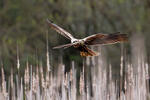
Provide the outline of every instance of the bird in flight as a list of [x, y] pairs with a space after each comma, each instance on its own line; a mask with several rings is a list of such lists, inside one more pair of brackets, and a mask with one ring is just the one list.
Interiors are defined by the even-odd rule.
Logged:
[[61, 35], [65, 37], [71, 41], [71, 43], [67, 44], [54, 47], [52, 48], [54, 49], [65, 48], [63, 49], [73, 46], [75, 48], [76, 48], [80, 51], [80, 55], [83, 56], [97, 56], [100, 54], [96, 52], [87, 47], [89, 45], [100, 45], [113, 44], [118, 43], [125, 42], [129, 39], [128, 38], [127, 34], [120, 34], [120, 32], [118, 32], [111, 34], [106, 34], [100, 33], [92, 35], [82, 39], [78, 39], [74, 38], [71, 34], [62, 28], [55, 24], [49, 20], [47, 18], [47, 22], [50, 27], [57, 32], [61, 34]]

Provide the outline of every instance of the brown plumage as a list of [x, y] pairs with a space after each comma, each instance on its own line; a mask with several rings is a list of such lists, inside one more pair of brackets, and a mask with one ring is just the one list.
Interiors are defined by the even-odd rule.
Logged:
[[111, 34], [101, 34], [101, 33], [90, 36], [86, 38], [85, 39], [85, 44], [88, 45], [95, 45], [104, 44], [102, 45], [111, 44], [123, 42], [126, 42], [128, 39], [127, 34], [119, 34], [119, 32]]
[[96, 52], [91, 50], [92, 49], [90, 49], [86, 47], [85, 51], [80, 51], [80, 55], [83, 56], [98, 56], [100, 54]]
[[56, 31], [68, 39], [71, 40], [71, 43], [63, 45], [57, 46], [52, 49], [54, 49], [65, 48], [63, 49], [73, 46], [75, 48], [76, 48], [80, 51], [80, 55], [83, 56], [98, 56], [99, 53], [96, 52], [88, 48], [87, 45], [103, 45], [112, 44], [124, 42], [128, 41], [128, 37], [127, 34], [120, 34], [120, 32], [118, 32], [111, 34], [104, 34], [100, 33], [92, 35], [82, 39], [78, 39], [74, 38], [71, 34], [55, 24], [48, 20], [47, 21], [49, 26]]

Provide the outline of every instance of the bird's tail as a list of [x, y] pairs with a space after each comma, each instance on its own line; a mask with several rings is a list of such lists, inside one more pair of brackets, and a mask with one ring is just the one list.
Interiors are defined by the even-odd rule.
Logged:
[[84, 45], [82, 50], [80, 50], [80, 55], [84, 57], [89, 56], [98, 56], [99, 54], [99, 53], [92, 50], [85, 46]]

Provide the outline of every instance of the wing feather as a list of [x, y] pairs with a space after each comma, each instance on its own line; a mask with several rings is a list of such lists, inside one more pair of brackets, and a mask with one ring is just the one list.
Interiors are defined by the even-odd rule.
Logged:
[[70, 43], [69, 44], [61, 45], [54, 47], [52, 48], [55, 49], [64, 48], [65, 49], [74, 45], [75, 44]]
[[75, 38], [68, 32], [57, 25], [53, 23], [49, 20], [47, 18], [47, 22], [50, 27], [54, 30], [62, 35], [68, 39], [70, 40]]
[[116, 43], [125, 42], [129, 39], [128, 38], [127, 34], [96, 34], [91, 36], [90, 36], [84, 39], [85, 43], [85, 45], [93, 45], [104, 44], [102, 45], [108, 44], [112, 44]]

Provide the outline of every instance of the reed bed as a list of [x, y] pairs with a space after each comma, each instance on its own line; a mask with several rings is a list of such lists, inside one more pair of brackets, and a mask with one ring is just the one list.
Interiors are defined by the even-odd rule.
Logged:
[[[2, 67], [1, 69], [1, 73], [0, 96], [0, 100], [150, 100], [149, 93], [149, 72], [148, 74], [149, 67], [146, 56], [146, 53], [144, 45], [144, 39], [140, 36], [134, 36], [131, 40], [130, 45], [131, 43], [131, 55], [126, 55], [125, 50], [122, 49], [122, 53], [120, 59], [120, 79], [113, 79], [112, 72], [112, 65], [107, 62], [106, 58], [101, 52], [101, 55], [97, 57], [88, 57], [83, 60], [82, 72], [80, 70], [80, 78], [77, 78], [77, 73], [76, 62], [72, 61], [71, 68], [69, 72], [65, 72], [65, 66], [62, 62], [57, 66], [57, 70], [53, 73], [49, 60], [49, 52], [47, 52], [47, 69], [45, 73], [42, 64], [36, 65], [36, 71], [33, 71], [33, 66], [27, 62], [24, 77], [19, 77], [19, 73], [14, 76], [12, 72], [7, 82], [5, 78], [5, 73]], [[20, 66], [19, 59], [17, 63], [18, 69]]]

